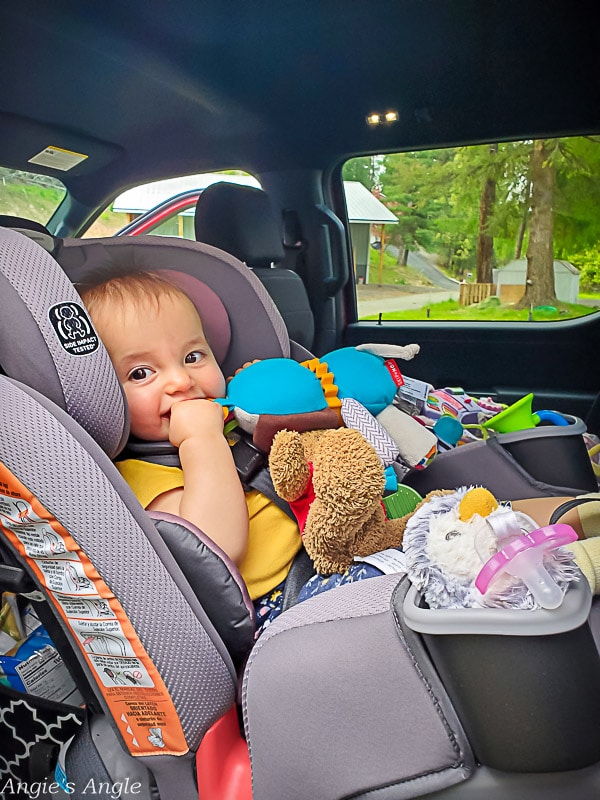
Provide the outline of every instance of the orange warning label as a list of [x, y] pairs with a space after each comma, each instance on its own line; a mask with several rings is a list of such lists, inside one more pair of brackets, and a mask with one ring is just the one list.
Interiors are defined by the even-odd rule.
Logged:
[[21, 482], [0, 462], [0, 527], [13, 546], [26, 560], [71, 632], [73, 638], [82, 653], [131, 755], [182, 755], [189, 751], [174, 703], [154, 664], [139, 639], [122, 606], [104, 582], [87, 556], [69, 533]]

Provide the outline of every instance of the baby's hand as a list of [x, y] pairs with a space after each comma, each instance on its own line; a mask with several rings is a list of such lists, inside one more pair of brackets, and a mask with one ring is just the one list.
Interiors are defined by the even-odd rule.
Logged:
[[169, 430], [169, 440], [175, 447], [180, 447], [184, 440], [195, 437], [200, 438], [217, 433], [222, 434], [224, 418], [222, 406], [207, 399], [193, 399], [174, 403], [171, 409], [171, 414]]

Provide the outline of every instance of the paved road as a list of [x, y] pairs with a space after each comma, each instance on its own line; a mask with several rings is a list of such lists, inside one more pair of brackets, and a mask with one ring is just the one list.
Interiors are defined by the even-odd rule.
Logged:
[[393, 287], [380, 286], [367, 286], [357, 286], [357, 292], [359, 312], [359, 316], [363, 317], [377, 314], [423, 307], [429, 304], [441, 302], [450, 299], [458, 299], [459, 293], [458, 289], [450, 291], [434, 287], [420, 287], [419, 291], [415, 291], [416, 287], [410, 292], [402, 292]]
[[407, 262], [410, 267], [416, 269], [440, 288], [458, 292], [459, 282], [447, 276], [433, 264], [430, 258], [420, 253], [410, 251]]
[[[409, 251], [407, 262], [408, 266], [416, 270], [432, 282], [435, 286], [452, 291], [454, 290], [458, 291], [458, 281], [449, 277], [436, 266], [434, 262], [434, 257], [419, 252]], [[393, 245], [389, 245], [385, 247], [386, 252], [397, 257], [398, 253], [398, 248]]]

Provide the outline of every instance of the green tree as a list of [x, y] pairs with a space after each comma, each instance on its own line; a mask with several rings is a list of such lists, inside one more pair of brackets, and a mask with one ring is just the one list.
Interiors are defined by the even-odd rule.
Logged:
[[523, 297], [516, 307], [529, 307], [554, 304], [556, 300], [554, 281], [554, 197], [556, 178], [556, 166], [551, 156], [555, 143], [541, 139], [533, 141], [530, 164], [531, 198], [531, 214], [529, 244], [527, 251], [526, 289]]
[[355, 159], [345, 168], [344, 175], [361, 181], [371, 189], [381, 186], [380, 199], [397, 215], [399, 223], [388, 230], [390, 241], [398, 247], [398, 262], [405, 261], [408, 251], [421, 248], [439, 257], [440, 263], [456, 275], [475, 272], [479, 281], [490, 281], [492, 266], [501, 266], [524, 252], [528, 253], [529, 279], [526, 302], [542, 305], [554, 302], [553, 268], [548, 257], [570, 259], [584, 266], [586, 257], [599, 249], [600, 235], [600, 137], [571, 137], [560, 139], [510, 142], [387, 155], [383, 157]]
[[351, 159], [343, 165], [342, 174], [343, 180], [358, 181], [371, 191], [379, 185], [379, 178], [380, 164], [381, 160], [379, 156], [366, 156]]
[[581, 250], [600, 243], [600, 226], [596, 211], [600, 195], [600, 140], [596, 137], [574, 137], [568, 138], [535, 141], [531, 150], [530, 177], [532, 190], [529, 246], [527, 250], [527, 278], [526, 293], [520, 305], [548, 305], [556, 301], [554, 282], [554, 257], [571, 259]]
[[391, 234], [391, 241], [399, 250], [399, 263], [405, 263], [409, 252], [421, 248], [429, 252], [436, 252], [436, 221], [441, 212], [440, 205], [436, 190], [431, 186], [431, 173], [436, 171], [443, 162], [452, 157], [449, 150], [404, 153], [385, 156], [382, 164], [381, 181], [383, 192], [382, 202], [398, 217], [398, 225], [394, 225]]

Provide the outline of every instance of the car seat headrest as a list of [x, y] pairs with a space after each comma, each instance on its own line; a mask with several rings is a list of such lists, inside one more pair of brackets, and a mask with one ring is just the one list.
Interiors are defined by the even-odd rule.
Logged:
[[207, 340], [218, 362], [222, 363], [228, 353], [231, 341], [231, 328], [225, 307], [219, 296], [206, 284], [189, 274], [176, 270], [156, 270], [163, 276], [181, 289], [195, 305], [202, 321], [202, 327]]
[[49, 253], [54, 253], [60, 241], [60, 240], [53, 236], [45, 226], [35, 221], [23, 217], [0, 214], [0, 226], [14, 230], [27, 236], [37, 243]]
[[182, 288], [197, 307], [205, 328], [205, 333], [225, 376], [231, 376], [245, 363], [253, 360], [290, 355], [290, 342], [285, 323], [265, 288], [255, 275], [234, 257], [201, 243], [168, 237], [144, 235], [75, 240], [65, 239], [60, 252], [60, 264], [75, 285], [85, 284], [104, 270], [113, 274], [119, 270], [144, 270], [160, 272]]
[[262, 190], [247, 186], [224, 182], [219, 182], [209, 186], [201, 193], [197, 202], [195, 214], [195, 232], [196, 240], [219, 248], [231, 254], [251, 267], [267, 267], [284, 260], [284, 251], [282, 239], [282, 226], [278, 219], [269, 196]]
[[48, 398], [75, 419], [98, 443], [110, 457], [115, 457], [127, 440], [129, 425], [124, 395], [108, 355], [91, 324], [79, 296], [70, 281], [54, 259], [31, 239], [13, 230], [0, 228], [0, 365], [7, 376], [28, 385]]

